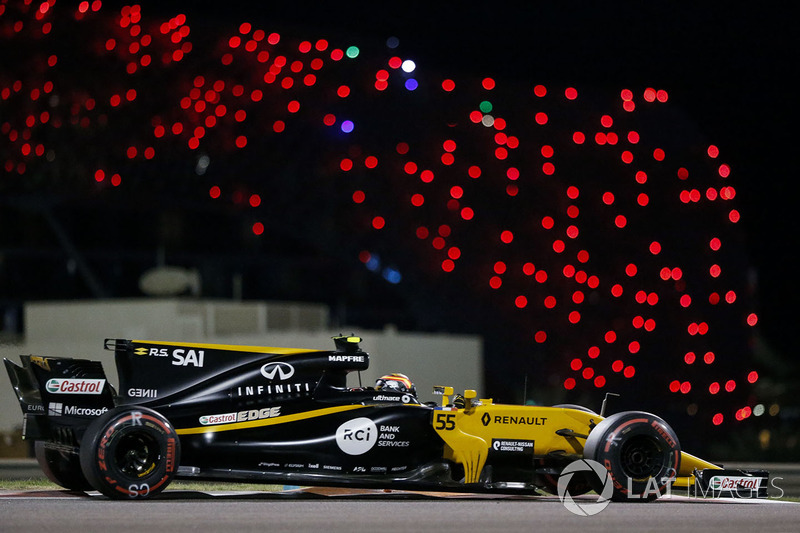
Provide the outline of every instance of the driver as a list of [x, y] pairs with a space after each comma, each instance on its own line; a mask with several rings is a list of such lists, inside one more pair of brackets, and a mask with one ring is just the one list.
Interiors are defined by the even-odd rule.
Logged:
[[374, 388], [377, 391], [389, 391], [407, 393], [416, 396], [416, 389], [413, 383], [406, 375], [399, 373], [389, 373], [377, 379]]

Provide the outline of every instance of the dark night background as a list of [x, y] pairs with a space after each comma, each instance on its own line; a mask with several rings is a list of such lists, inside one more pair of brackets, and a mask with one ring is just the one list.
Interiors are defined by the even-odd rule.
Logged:
[[[420, 69], [455, 78], [488, 76], [515, 83], [573, 84], [600, 92], [629, 87], [657, 87], [669, 90], [671, 105], [679, 107], [708, 139], [723, 150], [737, 188], [747, 260], [757, 272], [756, 311], [759, 317], [755, 346], [762, 375], [771, 374], [778, 388], [769, 399], [783, 401], [796, 391], [799, 367], [793, 355], [798, 287], [793, 249], [797, 246], [793, 184], [797, 177], [793, 160], [795, 96], [792, 72], [797, 65], [796, 29], [789, 14], [767, 3], [701, 5], [635, 2], [533, 2], [524, 4], [497, 2], [252, 2], [236, 1], [155, 2], [141, 7], [144, 16], [164, 19], [185, 12], [196, 42], [228, 34], [245, 20], [268, 31], [310, 40], [324, 38], [343, 47], [355, 42], [364, 50], [384, 50], [387, 37], [399, 38], [401, 55], [414, 59]], [[213, 272], [228, 272], [233, 264], [244, 263], [257, 270], [262, 262], [245, 237], [243, 249], [223, 235], [237, 233], [240, 219], [210, 210], [203, 222], [182, 217], [166, 205], [175, 199], [162, 189], [149, 196], [133, 185], [114, 205], [100, 205], [92, 195], [77, 199], [67, 194], [69, 209], [61, 211], [58, 203], [65, 199], [48, 188], [20, 190], [16, 185], [0, 189], [0, 251], [7, 259], [0, 287], [0, 301], [6, 310], [18, 307], [25, 298], [83, 298], [92, 296], [92, 288], [56, 276], [34, 283], [19, 276], [48, 270], [11, 271], [17, 258], [52, 261], [62, 255], [52, 229], [60, 227], [31, 207], [55, 201], [55, 216], [83, 215], [63, 223], [74, 233], [95, 235], [79, 245], [93, 251], [92, 260], [104, 265], [120, 262], [128, 266], [115, 283], [102, 279], [111, 296], [136, 296], [135, 283], [144, 257], [151, 262], [157, 252], [150, 233], [170, 242], [170, 225], [193, 240], [176, 245], [170, 260], [187, 263], [205, 261], [204, 292], [224, 295], [229, 281], [213, 279]], [[318, 235], [296, 234], [288, 223], [276, 242], [284, 256], [270, 259], [277, 272], [304, 271], [315, 277], [315, 284], [268, 287], [244, 297], [311, 300], [329, 302], [342, 322], [372, 329], [393, 322], [402, 328], [480, 333], [491, 339], [502, 337], [502, 322], [492, 323], [482, 310], [470, 310], [468, 296], [448, 293], [448, 300], [460, 304], [457, 311], [442, 305], [424, 284], [415, 288], [409, 272], [404, 283], [394, 288], [341, 259], [355, 250], [315, 255], [314, 248], [324, 249], [325, 230]], [[799, 410], [787, 408], [778, 435], [796, 435]], [[136, 222], [139, 233], [104, 225], [105, 216], [128, 217]], [[208, 225], [209, 251], [186, 227]], [[310, 200], [311, 207], [326, 212], [324, 190]], [[179, 206], [192, 215], [202, 212], [189, 200]], [[116, 12], [126, 3], [104, 2], [103, 11]], [[22, 69], [3, 51], [3, 68]], [[781, 451], [783, 458], [797, 456], [800, 444]], [[752, 431], [740, 436], [750, 446], [757, 437]], [[503, 383], [488, 378], [489, 388], [502, 389]], [[643, 404], [640, 398], [629, 398], [628, 408]], [[599, 393], [588, 400], [599, 404]]]
[[[382, 43], [390, 36], [399, 38], [403, 51], [423, 67], [453, 75], [458, 73], [521, 80], [551, 81], [615, 88], [632, 85], [668, 87], [673, 98], [698, 123], [707, 137], [725, 148], [739, 179], [747, 221], [744, 225], [751, 260], [759, 272], [760, 325], [765, 337], [783, 353], [790, 353], [797, 316], [793, 306], [799, 291], [792, 255], [797, 242], [793, 205], [796, 168], [791, 159], [796, 101], [792, 91], [792, 71], [798, 60], [796, 32], [788, 14], [776, 3], [709, 5], [621, 2], [528, 2], [470, 2], [448, 1], [387, 3], [363, 2], [202, 2], [193, 2], [189, 13], [196, 15], [196, 25], [217, 25], [224, 21], [235, 23], [247, 20], [309, 36], [339, 37], [345, 42], [358, 40]], [[168, 3], [159, 3], [162, 13], [179, 12]]]
[[[759, 270], [762, 327], [767, 337], [789, 354], [797, 317], [792, 305], [798, 294], [798, 283], [791, 256], [797, 243], [795, 215], [792, 208], [797, 170], [791, 159], [797, 98], [791, 93], [791, 72], [798, 59], [796, 33], [787, 15], [771, 3], [714, 5], [708, 4], [620, 2], [532, 2], [522, 9], [518, 3], [414, 2], [377, 7], [372, 3], [356, 3], [358, 7], [341, 8], [335, 4], [304, 10], [303, 17], [284, 5], [274, 12], [275, 20], [299, 27], [307, 26], [348, 35], [365, 35], [379, 40], [390, 34], [399, 37], [404, 48], [428, 68], [526, 80], [549, 80], [596, 86], [650, 85], [668, 87], [675, 101], [686, 109], [706, 134], [728, 150], [740, 179], [748, 221], [745, 226], [751, 258]], [[269, 7], [260, 17], [270, 19]]]

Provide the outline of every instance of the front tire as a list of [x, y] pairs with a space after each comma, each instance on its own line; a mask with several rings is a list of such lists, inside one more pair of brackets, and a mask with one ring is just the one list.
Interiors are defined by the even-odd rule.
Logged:
[[180, 456], [180, 444], [178, 436], [169, 421], [157, 412], [147, 408], [126, 406], [112, 410], [97, 419], [90, 424], [82, 440], [80, 452], [80, 463], [84, 476], [94, 488], [110, 498], [117, 499], [135, 499], [152, 497], [164, 490], [177, 473]]
[[681, 453], [679, 441], [675, 433], [667, 423], [656, 415], [642, 412], [629, 411], [615, 414], [603, 420], [590, 432], [584, 448], [584, 458], [596, 461], [605, 467], [613, 483], [613, 501], [651, 501], [659, 497], [676, 477], [680, 464]]

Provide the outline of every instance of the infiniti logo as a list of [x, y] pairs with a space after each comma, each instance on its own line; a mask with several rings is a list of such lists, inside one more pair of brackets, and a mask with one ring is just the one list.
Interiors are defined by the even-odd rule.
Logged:
[[293, 376], [295, 371], [292, 365], [282, 362], [271, 362], [262, 366], [260, 371], [263, 376], [270, 380], [274, 380], [276, 377], [280, 380], [286, 380]]

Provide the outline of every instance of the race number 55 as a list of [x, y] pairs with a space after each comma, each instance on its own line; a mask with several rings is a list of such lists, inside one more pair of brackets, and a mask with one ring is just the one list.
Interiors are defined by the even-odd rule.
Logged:
[[449, 431], [455, 429], [455, 414], [446, 412], [436, 412], [434, 416], [434, 428], [437, 430], [442, 430]]

